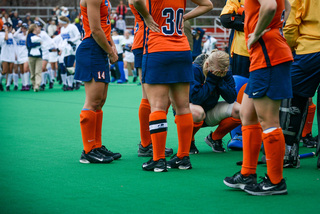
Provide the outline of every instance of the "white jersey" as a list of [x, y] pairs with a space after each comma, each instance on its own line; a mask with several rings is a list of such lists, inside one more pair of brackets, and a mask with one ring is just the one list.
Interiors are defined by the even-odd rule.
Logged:
[[21, 32], [21, 28], [19, 28], [14, 34], [13, 36], [15, 40], [17, 45], [16, 48], [17, 64], [22, 64], [28, 61], [28, 50], [26, 44], [27, 32], [25, 35]]
[[[81, 36], [79, 31], [77, 27], [73, 24], [68, 24], [67, 27], [61, 27], [60, 34], [63, 40], [61, 45], [63, 48], [64, 56], [75, 55], [76, 50], [80, 43], [81, 43], [80, 38], [81, 40]], [[68, 42], [68, 41], [73, 43], [77, 47], [73, 48]]]
[[208, 36], [208, 38], [206, 42], [204, 43], [202, 53], [210, 54], [212, 50], [216, 48], [216, 45], [217, 41], [214, 37]]
[[1, 54], [1, 61], [9, 62], [14, 63], [15, 61], [16, 43], [11, 32], [10, 34], [9, 32], [8, 36], [8, 40], [5, 40], [5, 32], [0, 32], [0, 36]]
[[60, 35], [54, 37], [53, 40], [55, 44], [56, 48], [58, 48], [60, 50], [61, 54], [59, 55], [58, 56], [58, 63], [62, 63], [64, 62], [63, 58], [64, 60], [63, 48], [64, 48], [63, 44], [63, 40], [61, 36], [61, 34], [58, 34]]
[[[57, 36], [56, 36], [51, 40], [53, 41], [52, 46], [50, 49], [56, 49], [58, 48], [59, 50], [59, 44], [61, 43], [62, 39], [63, 38], [59, 35]], [[49, 62], [53, 62], [51, 63], [59, 61], [59, 57], [61, 56], [59, 56], [57, 51], [52, 51], [54, 52], [49, 52]], [[63, 57], [62, 60], [63, 62]]]
[[112, 39], [116, 47], [118, 54], [122, 54], [123, 53], [124, 37], [122, 35], [118, 35], [116, 36], [112, 36]]
[[[131, 49], [133, 42], [133, 38], [134, 38], [133, 36], [129, 36], [128, 40], [127, 38], [124, 38], [125, 54], [124, 52], [125, 56], [123, 60], [129, 62], [134, 62], [134, 55]], [[130, 49], [130, 51], [127, 50]]]

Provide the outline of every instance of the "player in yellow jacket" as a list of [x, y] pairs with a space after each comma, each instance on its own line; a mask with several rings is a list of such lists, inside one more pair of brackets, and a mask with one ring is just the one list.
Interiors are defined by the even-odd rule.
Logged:
[[320, 18], [319, 14], [320, 8], [320, 2], [317, 0], [288, 0], [291, 4], [291, 11], [284, 29], [284, 34], [287, 41], [292, 50], [295, 51], [294, 62], [292, 63], [291, 70], [293, 93], [293, 98], [290, 100], [284, 101], [281, 108], [281, 123], [284, 130], [286, 144], [285, 167], [295, 167], [299, 166], [298, 154], [299, 142], [302, 130], [301, 125], [302, 120], [304, 123], [308, 102], [308, 98], [313, 97], [320, 83], [320, 36], [319, 32], [320, 26]]

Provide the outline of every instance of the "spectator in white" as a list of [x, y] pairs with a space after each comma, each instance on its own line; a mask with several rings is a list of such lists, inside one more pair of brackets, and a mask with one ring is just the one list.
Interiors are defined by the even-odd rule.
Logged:
[[123, 60], [123, 53], [124, 37], [121, 35], [119, 35], [116, 29], [112, 29], [112, 40], [113, 40], [117, 50], [118, 56], [118, 61], [114, 64], [115, 66], [115, 70], [114, 74], [111, 70], [111, 74], [115, 79], [113, 80], [117, 80], [121, 78], [120, 70], [118, 62], [122, 62]]
[[51, 38], [57, 30], [57, 26], [55, 21], [53, 19], [50, 23], [50, 25], [48, 27], [47, 32], [48, 30], [48, 34]]
[[[3, 75], [7, 74], [7, 78], [6, 91], [10, 91], [10, 86], [13, 76], [13, 65], [15, 61], [15, 55], [16, 43], [11, 32], [12, 32], [12, 25], [8, 22], [3, 25], [4, 33], [2, 30], [0, 33], [1, 54], [2, 67], [3, 71]], [[0, 90], [2, 89], [3, 91], [2, 85], [2, 81], [0, 81]], [[2, 80], [2, 75], [0, 75], [0, 80]]]
[[123, 35], [125, 30], [126, 30], [126, 23], [122, 16], [123, 15], [119, 15], [119, 18], [116, 22], [116, 27], [120, 35]]
[[[40, 22], [36, 21], [35, 20], [35, 24], [37, 24], [40, 28], [41, 30], [39, 35], [41, 38], [42, 42], [41, 46], [42, 52], [42, 74], [41, 72], [42, 81], [40, 87], [40, 91], [46, 90], [45, 89], [45, 87], [47, 78], [51, 79], [50, 78], [50, 75], [47, 70], [47, 66], [49, 59], [49, 50], [53, 45], [53, 41], [49, 35], [48, 35], [44, 29], [42, 29], [42, 25]], [[53, 82], [50, 81], [49, 85], [49, 89], [52, 89], [53, 87]]]
[[15, 27], [15, 30], [17, 30], [22, 27], [23, 21], [21, 20], [20, 19]]
[[10, 23], [11, 27], [13, 25], [12, 21], [8, 14], [6, 12], [2, 18], [3, 23]]
[[67, 8], [63, 6], [61, 8], [61, 16], [69, 17], [69, 13], [68, 8]]
[[[21, 78], [22, 82], [22, 87], [21, 91], [29, 91], [29, 81], [30, 77], [28, 61], [28, 52], [26, 44], [28, 26], [25, 22], [13, 35], [15, 40], [17, 44], [16, 55], [17, 58], [16, 63], [20, 69]], [[14, 80], [17, 81], [18, 79], [18, 74], [14, 74]]]
[[206, 40], [203, 46], [203, 48], [202, 53], [206, 54], [210, 54], [212, 50], [216, 49], [216, 45], [217, 41], [214, 37], [207, 35], [204, 36], [204, 37]]
[[[68, 85], [67, 90], [73, 90], [73, 85], [75, 66], [75, 56], [76, 50], [80, 43], [81, 43], [80, 39], [81, 39], [80, 33], [78, 29], [75, 25], [70, 23], [70, 21], [67, 17], [63, 16], [59, 18], [59, 23], [61, 27], [60, 33], [63, 40], [61, 46], [64, 47], [62, 51], [63, 53], [64, 58], [64, 62], [67, 72], [68, 73], [63, 75], [68, 75], [67, 78]], [[77, 82], [76, 85], [76, 89], [80, 88], [79, 82]], [[61, 76], [62, 78], [62, 73]]]
[[131, 49], [132, 48], [133, 40], [133, 36], [132, 36], [130, 31], [129, 30], [125, 30], [124, 37], [124, 43], [123, 47], [124, 51], [124, 59], [123, 57], [124, 65], [124, 70], [126, 79], [128, 80], [128, 76], [133, 74], [134, 77], [133, 82], [136, 82], [137, 78], [137, 73], [135, 72], [134, 63], [134, 55]]
[[116, 28], [116, 21], [118, 20], [118, 16], [115, 10], [112, 10], [112, 12], [110, 16], [111, 28], [112, 29]]

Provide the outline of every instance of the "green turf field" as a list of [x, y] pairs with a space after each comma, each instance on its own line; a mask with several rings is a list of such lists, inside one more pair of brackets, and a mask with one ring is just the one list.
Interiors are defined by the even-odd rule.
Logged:
[[[79, 114], [84, 102], [85, 95], [83, 86], [79, 91], [63, 92], [57, 83], [53, 89], [37, 93], [31, 92], [0, 92], [0, 164], [0, 213], [188, 213], [319, 213], [320, 205], [320, 171], [316, 169], [316, 158], [301, 159], [301, 169], [284, 169], [284, 175], [287, 180], [288, 192], [287, 196], [260, 197], [248, 195], [244, 192], [230, 189], [223, 184], [224, 177], [232, 175], [241, 169], [235, 163], [242, 159], [242, 152], [230, 151], [223, 154], [213, 153], [210, 147], [205, 144], [203, 139], [209, 134], [210, 128], [201, 129], [196, 136], [196, 143], [201, 153], [190, 157], [194, 169], [186, 171], [170, 169], [167, 173], [146, 172], [141, 169], [141, 164], [150, 158], [138, 158], [137, 153], [139, 138], [138, 109], [141, 97], [141, 87], [134, 84], [110, 85], [107, 101], [104, 107], [104, 115], [102, 139], [104, 144], [113, 151], [120, 152], [123, 157], [119, 160], [106, 165], [80, 164], [79, 160], [82, 149], [82, 143], [79, 122]], [[178, 147], [176, 129], [171, 109], [169, 110], [167, 147], [172, 147], [176, 153]], [[266, 171], [266, 165], [259, 165], [257, 169], [258, 176], [262, 176]], [[316, 149], [309, 149], [301, 147], [301, 153], [312, 152]], [[314, 122], [313, 134], [317, 135], [316, 118]], [[230, 138], [229, 135], [224, 138], [225, 145]]]

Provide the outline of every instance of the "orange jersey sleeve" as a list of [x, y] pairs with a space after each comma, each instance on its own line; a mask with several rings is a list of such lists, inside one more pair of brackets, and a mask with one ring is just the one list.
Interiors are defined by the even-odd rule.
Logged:
[[143, 18], [139, 13], [134, 7], [132, 4], [129, 4], [129, 6], [135, 18], [134, 36], [134, 40], [132, 48], [132, 50], [140, 48], [143, 48], [144, 38], [144, 33], [145, 25], [143, 19]]
[[182, 20], [184, 13], [186, 5], [186, 0], [176, 0], [172, 1], [166, 0], [147, 0], [146, 3], [149, 12], [153, 18], [155, 22], [159, 25], [160, 31], [159, 33], [154, 32], [146, 28], [146, 37], [145, 42], [144, 53], [162, 52], [169, 51], [186, 51], [190, 50], [187, 38], [183, 32], [181, 28]]
[[[102, 29], [104, 32], [108, 41], [111, 41], [111, 25], [109, 17], [111, 9], [111, 6], [109, 0], [102, 0], [100, 7], [100, 22]], [[83, 23], [83, 27], [85, 34], [83, 39], [85, 39], [92, 36], [91, 35], [92, 33], [90, 28], [89, 23], [87, 12], [87, 8], [82, 6], [80, 3], [81, 14], [81, 18]]]
[[[290, 48], [286, 42], [286, 40], [283, 35], [282, 29], [284, 21], [285, 5], [283, 0], [276, 0], [277, 4], [277, 8], [276, 13], [273, 19], [269, 25], [266, 29], [271, 29], [270, 31], [265, 33], [257, 42], [253, 44], [250, 50], [248, 50], [250, 55], [250, 67], [249, 71], [253, 71], [259, 69], [276, 65], [293, 60], [292, 54]], [[260, 5], [258, 0], [245, 0], [245, 9], [246, 13], [245, 22], [245, 31], [246, 43], [248, 40], [248, 35], [254, 32], [258, 19], [259, 15]]]

